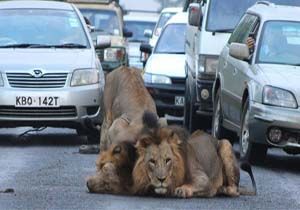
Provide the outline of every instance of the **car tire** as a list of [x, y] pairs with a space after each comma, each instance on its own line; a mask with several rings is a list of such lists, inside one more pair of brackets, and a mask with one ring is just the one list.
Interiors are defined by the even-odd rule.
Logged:
[[249, 119], [249, 99], [247, 99], [243, 107], [242, 116], [242, 123], [241, 125], [239, 142], [240, 146], [240, 160], [248, 162], [252, 164], [262, 164], [265, 159], [267, 153], [267, 149], [268, 149], [267, 145], [262, 144], [258, 144], [251, 141], [249, 133], [249, 127], [248, 123]]
[[222, 123], [223, 121], [223, 115], [220, 96], [221, 92], [220, 88], [219, 88], [216, 94], [214, 101], [213, 108], [212, 127], [212, 134], [215, 138], [220, 139], [224, 139], [224, 138], [228, 139], [233, 145], [235, 139], [234, 134], [229, 131], [223, 127]]

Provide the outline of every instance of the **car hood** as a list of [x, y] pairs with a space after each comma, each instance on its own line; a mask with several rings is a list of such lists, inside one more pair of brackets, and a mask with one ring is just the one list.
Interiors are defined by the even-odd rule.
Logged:
[[185, 55], [183, 54], [152, 54], [148, 60], [145, 68], [145, 72], [153, 74], [157, 74], [164, 75], [171, 77], [185, 77]]
[[95, 55], [91, 49], [0, 49], [0, 71], [26, 71], [34, 69], [42, 69], [46, 71], [59, 71], [70, 72], [75, 69], [82, 68], [95, 68]]
[[300, 67], [287, 65], [269, 64], [259, 64], [258, 66], [259, 68], [265, 76], [265, 79], [266, 85], [270, 85], [276, 87], [277, 87], [291, 91], [296, 95], [298, 95], [297, 98], [300, 103], [300, 87], [299, 83], [300, 79]]

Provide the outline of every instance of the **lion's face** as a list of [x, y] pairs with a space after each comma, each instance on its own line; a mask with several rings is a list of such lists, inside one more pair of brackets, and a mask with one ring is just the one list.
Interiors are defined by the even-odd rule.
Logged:
[[[144, 136], [138, 141], [137, 145], [137, 149], [139, 154], [139, 158], [136, 165], [134, 169], [133, 175], [137, 185], [142, 185], [137, 187], [141, 187], [144, 192], [150, 189], [154, 189], [155, 194], [164, 195], [169, 194], [179, 185], [183, 183], [185, 173], [184, 160], [179, 150], [180, 144], [182, 143], [178, 136], [168, 127], [163, 127], [165, 128], [160, 128], [155, 136], [148, 135]], [[139, 180], [142, 178], [136, 176], [147, 176], [143, 181]]]
[[123, 168], [124, 167], [128, 167], [133, 164], [134, 160], [134, 154], [135, 152], [133, 147], [128, 144], [124, 143], [120, 143], [118, 144], [114, 144], [109, 147], [108, 150], [102, 152], [99, 157], [96, 163], [98, 171], [102, 169], [107, 165], [112, 164], [117, 169]]

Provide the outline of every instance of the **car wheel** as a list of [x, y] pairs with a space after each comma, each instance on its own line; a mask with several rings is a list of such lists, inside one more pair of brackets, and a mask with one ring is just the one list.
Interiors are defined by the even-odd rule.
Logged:
[[267, 145], [259, 144], [253, 142], [252, 143], [250, 138], [249, 121], [249, 99], [247, 99], [243, 108], [242, 117], [242, 123], [240, 131], [240, 142], [239, 140], [240, 146], [240, 158], [241, 160], [249, 162], [253, 164], [259, 164], [263, 162], [266, 156], [267, 152]]
[[224, 129], [222, 125], [223, 117], [221, 106], [220, 95], [220, 89], [218, 89], [217, 94], [216, 94], [213, 106], [213, 111], [212, 128], [212, 134], [215, 138], [220, 139], [224, 138]]
[[220, 94], [220, 90], [219, 88], [216, 94], [213, 106], [212, 128], [212, 134], [215, 138], [219, 139], [223, 139], [225, 138], [227, 139], [233, 144], [235, 139], [234, 134], [229, 131], [223, 127], [222, 123], [223, 121], [223, 114], [221, 105]]

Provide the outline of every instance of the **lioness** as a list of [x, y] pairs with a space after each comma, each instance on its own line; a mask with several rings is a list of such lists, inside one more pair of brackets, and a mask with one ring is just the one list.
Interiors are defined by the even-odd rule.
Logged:
[[102, 152], [99, 156], [96, 162], [97, 170], [97, 175], [87, 178], [87, 187], [90, 191], [88, 192], [97, 193], [124, 194], [131, 190], [132, 184], [132, 177], [131, 175], [136, 158], [135, 155], [136, 154], [134, 146], [130, 143], [126, 143], [122, 142], [124, 143], [112, 144], [108, 150]]
[[100, 152], [106, 150], [111, 144], [127, 140], [135, 141], [137, 135], [142, 128], [142, 117], [145, 110], [148, 110], [156, 114], [156, 107], [155, 103], [145, 87], [143, 79], [141, 75], [141, 71], [137, 69], [125, 67], [120, 67], [107, 75], [103, 98], [104, 106], [104, 120], [101, 129], [100, 148]]
[[157, 122], [157, 118], [150, 113], [146, 113], [144, 117], [145, 128], [142, 136], [140, 136], [136, 145], [138, 156], [133, 172], [133, 193], [142, 195], [146, 195], [152, 193], [161, 195], [174, 196], [185, 198], [192, 197], [211, 197], [220, 194], [231, 196], [238, 196], [241, 194], [256, 194], [256, 188], [252, 172], [250, 167], [247, 168], [253, 182], [252, 182], [255, 192], [248, 192], [239, 188], [239, 183], [240, 175], [239, 171], [232, 147], [228, 140], [219, 141], [211, 136], [201, 131], [197, 131], [189, 138], [185, 129], [179, 127], [167, 126], [160, 127]]

